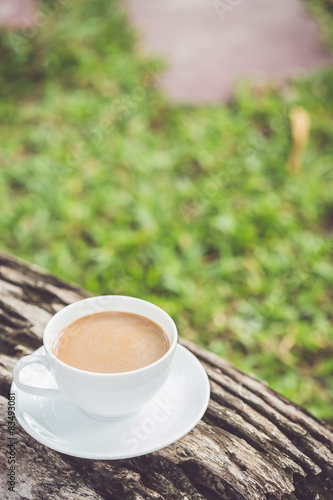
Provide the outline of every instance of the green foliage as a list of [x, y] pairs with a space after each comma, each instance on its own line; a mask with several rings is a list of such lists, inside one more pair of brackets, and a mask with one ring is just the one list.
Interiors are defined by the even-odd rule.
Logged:
[[[157, 88], [163, 64], [140, 55], [125, 16], [115, 0], [61, 0], [41, 3], [41, 16], [34, 27], [19, 33], [0, 33], [0, 149], [1, 249], [43, 266], [64, 279], [74, 281], [97, 294], [115, 293], [139, 296], [164, 307], [176, 320], [180, 334], [210, 349], [267, 381], [271, 386], [323, 418], [333, 421], [333, 329], [332, 320], [333, 136], [332, 121], [333, 69], [328, 69], [281, 87], [255, 88], [248, 85], [240, 86], [232, 103], [209, 106], [172, 106]], [[309, 111], [313, 128], [301, 170], [293, 175], [285, 168], [291, 145], [288, 113], [297, 104]]]

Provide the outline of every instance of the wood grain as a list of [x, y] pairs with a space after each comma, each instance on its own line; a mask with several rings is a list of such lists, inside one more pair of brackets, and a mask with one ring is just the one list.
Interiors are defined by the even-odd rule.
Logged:
[[[192, 431], [175, 443], [157, 452], [131, 459], [114, 461], [94, 461], [67, 456], [51, 450], [35, 441], [17, 424], [17, 481], [14, 495], [7, 490], [7, 446], [2, 446], [0, 452], [0, 485], [4, 499], [27, 499], [31, 500], [68, 499], [154, 500], [214, 500], [218, 499], [243, 500], [333, 500], [333, 429], [315, 418], [303, 408], [294, 404], [269, 388], [265, 383], [241, 372], [228, 362], [182, 338], [180, 342], [200, 359], [209, 376], [211, 385], [211, 399], [205, 416]], [[12, 379], [12, 370], [17, 359], [32, 352], [41, 345], [44, 326], [52, 315], [66, 305], [90, 295], [78, 287], [64, 282], [38, 268], [4, 254], [0, 254], [0, 385], [1, 443], [7, 443], [7, 397]]]

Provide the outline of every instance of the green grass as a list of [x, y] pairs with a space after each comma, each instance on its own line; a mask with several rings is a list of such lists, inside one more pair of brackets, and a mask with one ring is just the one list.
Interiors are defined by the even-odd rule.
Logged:
[[[96, 294], [116, 293], [136, 296], [155, 302], [173, 316], [182, 335], [232, 361], [242, 369], [266, 380], [271, 386], [325, 420], [333, 422], [333, 262], [333, 126], [333, 69], [329, 69], [283, 85], [264, 88], [241, 84], [232, 103], [209, 106], [172, 106], [156, 87], [163, 65], [138, 53], [133, 34], [116, 0], [61, 0], [41, 3], [43, 13], [33, 30], [0, 34], [0, 201], [0, 249], [34, 262], [67, 280], [74, 281]], [[301, 171], [291, 174], [285, 166], [291, 148], [289, 111], [299, 104], [309, 112], [313, 126]], [[326, 42], [333, 44], [330, 2], [310, 1], [310, 6], [319, 17]]]

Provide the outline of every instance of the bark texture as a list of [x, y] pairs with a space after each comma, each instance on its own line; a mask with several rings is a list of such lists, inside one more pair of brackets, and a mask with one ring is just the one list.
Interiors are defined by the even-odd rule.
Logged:
[[[333, 500], [333, 429], [316, 419], [305, 410], [273, 391], [265, 384], [241, 372], [228, 362], [181, 338], [180, 342], [200, 359], [209, 376], [211, 385], [211, 399], [206, 414], [196, 427], [179, 441], [159, 451], [138, 458], [115, 461], [95, 461], [70, 457], [51, 450], [35, 441], [17, 423], [16, 428], [17, 481], [14, 495], [7, 490], [8, 453], [5, 445], [0, 448], [0, 485], [3, 499], [51, 500], [56, 499], [167, 500], [214, 500], [218, 499], [243, 500]], [[64, 282], [36, 267], [0, 253], [0, 407], [1, 423], [0, 428], [1, 444], [7, 441], [7, 397], [12, 378], [12, 369], [17, 359], [32, 352], [42, 344], [43, 329], [51, 315], [69, 303], [88, 296], [86, 292], [73, 285]]]

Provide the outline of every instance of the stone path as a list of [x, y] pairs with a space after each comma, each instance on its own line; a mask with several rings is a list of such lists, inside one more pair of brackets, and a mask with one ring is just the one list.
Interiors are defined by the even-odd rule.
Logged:
[[33, 17], [35, 10], [35, 0], [0, 0], [0, 25], [4, 25], [13, 28], [23, 28], [32, 24], [33, 22]]
[[271, 79], [278, 80], [332, 63], [332, 56], [321, 46], [317, 27], [314, 21], [308, 14], [299, 0], [127, 0], [131, 20], [141, 33], [144, 48], [154, 54], [162, 56], [170, 65], [160, 84], [174, 102], [215, 102], [229, 98], [238, 79], [246, 76], [265, 81]]
[[[319, 33], [315, 22], [306, 11], [300, 0], [125, 0], [131, 21], [141, 34], [143, 49], [168, 61], [169, 68], [161, 79], [161, 85], [171, 100], [176, 102], [205, 103], [216, 102], [229, 99], [238, 80], [245, 77], [261, 81], [275, 80], [280, 81], [292, 75], [298, 74], [333, 63], [333, 56], [319, 43]], [[15, 28], [33, 24], [35, 0], [0, 0], [0, 24]]]

